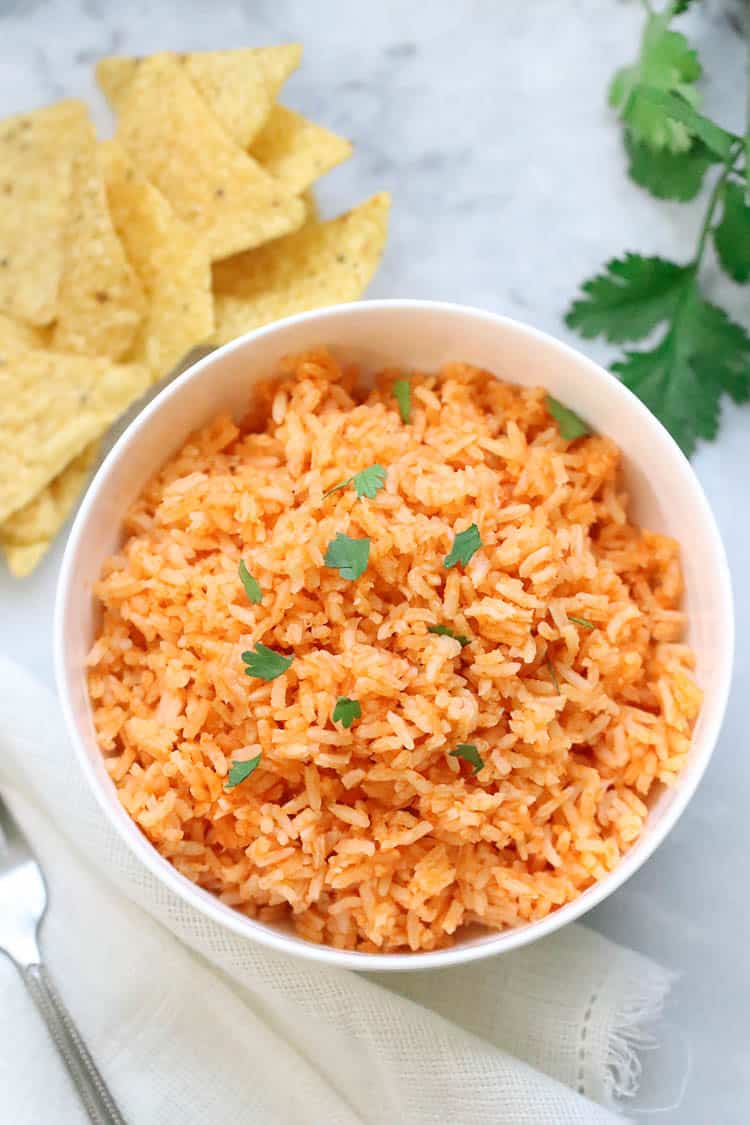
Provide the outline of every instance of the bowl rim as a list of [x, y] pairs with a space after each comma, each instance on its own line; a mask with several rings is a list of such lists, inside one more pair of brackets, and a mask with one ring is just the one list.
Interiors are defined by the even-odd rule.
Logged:
[[[519, 948], [551, 934], [587, 913], [620, 887], [649, 859], [678, 821], [693, 796], [713, 754], [725, 714], [731, 682], [734, 653], [734, 609], [730, 574], [724, 546], [712, 511], [695, 472], [677, 443], [653, 414], [610, 372], [574, 347], [541, 330], [512, 317], [453, 302], [402, 298], [370, 300], [329, 306], [288, 317], [244, 334], [203, 356], [180, 373], [149, 402], [128, 425], [100, 465], [81, 503], [68, 538], [57, 582], [53, 626], [55, 676], [67, 733], [90, 790], [109, 824], [136, 859], [166, 888], [213, 922], [243, 938], [308, 961], [362, 971], [412, 971], [466, 963]], [[399, 309], [415, 312], [434, 312], [483, 321], [536, 341], [576, 362], [583, 374], [616, 383], [623, 395], [632, 398], [645, 424], [661, 442], [665, 456], [674, 459], [691, 494], [691, 500], [711, 536], [718, 564], [714, 579], [716, 586], [716, 611], [722, 623], [722, 645], [719, 657], [720, 672], [713, 710], [687, 776], [661, 818], [620, 861], [615, 869], [572, 901], [539, 920], [483, 937], [480, 942], [428, 952], [365, 953], [318, 945], [242, 915], [179, 873], [153, 846], [100, 783], [79, 728], [68, 689], [68, 663], [66, 653], [66, 610], [75, 578], [74, 563], [87, 529], [90, 509], [111, 470], [127, 450], [134, 437], [186, 382], [258, 339], [284, 332], [289, 326]]]

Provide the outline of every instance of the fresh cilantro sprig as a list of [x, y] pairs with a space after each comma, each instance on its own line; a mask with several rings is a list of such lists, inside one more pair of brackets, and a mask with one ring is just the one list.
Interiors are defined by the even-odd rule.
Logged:
[[324, 557], [324, 563], [326, 567], [338, 569], [341, 578], [352, 581], [360, 577], [367, 567], [370, 548], [370, 538], [358, 539], [352, 538], [342, 533], [337, 533], [335, 539], [329, 543]]
[[411, 417], [411, 387], [409, 379], [400, 378], [394, 381], [393, 388], [393, 393], [397, 403], [401, 420], [405, 424], [410, 423]]
[[225, 786], [226, 789], [231, 789], [237, 786], [253, 773], [261, 761], [262, 755], [260, 752], [256, 757], [246, 760], [233, 762], [230, 769], [227, 782]]
[[262, 601], [262, 591], [260, 586], [256, 579], [250, 574], [244, 560], [240, 560], [239, 567], [239, 576], [248, 600], [253, 604], [260, 604]]
[[745, 140], [702, 114], [696, 82], [702, 71], [697, 55], [682, 33], [671, 29], [671, 21], [687, 9], [690, 0], [677, 0], [658, 12], [648, 9], [638, 60], [616, 72], [608, 95], [622, 122], [631, 178], [657, 197], [686, 201], [696, 196], [710, 167], [717, 169], [693, 255], [684, 264], [631, 252], [608, 262], [601, 273], [582, 284], [582, 295], [571, 304], [565, 322], [587, 339], [600, 336], [613, 343], [636, 343], [652, 337], [642, 349], [628, 349], [611, 367], [665, 425], [688, 456], [700, 438], [712, 440], [718, 433], [721, 401], [726, 393], [739, 404], [750, 400], [750, 334], [706, 298], [701, 283], [701, 270], [708, 246], [713, 243], [720, 266], [736, 283], [750, 282], [750, 200], [747, 182], [750, 157], [750, 122]]
[[361, 718], [361, 706], [358, 701], [345, 697], [339, 697], [335, 705], [332, 717], [334, 723], [339, 722], [345, 729], [349, 729], [355, 720]]
[[462, 649], [472, 643], [471, 639], [463, 635], [456, 633], [448, 627], [443, 625], [428, 625], [428, 632], [432, 634], [448, 636], [458, 641]]
[[336, 484], [323, 493], [323, 499], [336, 492], [353, 484], [358, 498], [374, 499], [380, 489], [384, 487], [387, 473], [385, 468], [377, 463]]
[[273, 680], [284, 673], [291, 665], [294, 657], [286, 657], [261, 643], [256, 643], [254, 650], [242, 653], [242, 660], [246, 666], [245, 671], [248, 676], [262, 679], [268, 682]]
[[579, 437], [590, 434], [591, 430], [587, 423], [571, 410], [548, 394], [545, 399], [545, 404], [548, 411], [556, 420], [561, 436], [566, 440], [574, 440]]
[[475, 775], [483, 768], [485, 764], [478, 751], [477, 747], [472, 744], [459, 744], [456, 748], [449, 752], [449, 756], [463, 759], [473, 766], [473, 771]]
[[479, 530], [476, 524], [472, 523], [467, 529], [455, 535], [451, 550], [444, 560], [445, 567], [449, 569], [459, 564], [465, 567], [482, 544]]
[[680, 96], [686, 104], [697, 107], [700, 97], [695, 85], [703, 70], [696, 54], [683, 34], [670, 29], [669, 24], [676, 12], [673, 4], [660, 12], [649, 12], [644, 26], [639, 56], [634, 64], [620, 68], [614, 76], [609, 89], [609, 102], [618, 112], [635, 140], [655, 149], [665, 149], [676, 153], [690, 150], [692, 139], [690, 131], [684, 123], [676, 120], [642, 95], [646, 89]]

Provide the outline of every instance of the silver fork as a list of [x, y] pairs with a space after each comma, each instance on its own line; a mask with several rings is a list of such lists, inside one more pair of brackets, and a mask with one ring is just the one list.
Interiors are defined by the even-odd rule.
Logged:
[[43, 966], [38, 941], [38, 930], [47, 906], [47, 891], [42, 872], [21, 829], [0, 796], [0, 949], [14, 962], [44, 1021], [91, 1122], [95, 1125], [126, 1125], [81, 1036]]

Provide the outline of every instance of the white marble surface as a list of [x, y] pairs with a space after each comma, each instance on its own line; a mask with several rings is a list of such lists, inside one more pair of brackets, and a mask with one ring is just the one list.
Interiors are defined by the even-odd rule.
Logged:
[[[693, 241], [700, 206], [659, 204], [627, 182], [618, 132], [603, 97], [610, 71], [633, 54], [643, 13], [635, 0], [437, 0], [409, 5], [392, 0], [246, 0], [110, 3], [98, 0], [0, 0], [0, 115], [69, 95], [89, 97], [103, 126], [108, 120], [93, 83], [91, 64], [100, 54], [259, 44], [295, 39], [305, 42], [306, 59], [287, 89], [288, 102], [353, 138], [357, 155], [321, 187], [324, 208], [331, 213], [382, 187], [393, 192], [393, 224], [387, 255], [370, 295], [431, 297], [476, 304], [516, 316], [566, 338], [560, 315], [579, 282], [608, 256], [626, 248], [686, 256]], [[685, 1060], [691, 1061], [681, 1105], [653, 1116], [661, 1122], [696, 1125], [750, 1120], [750, 916], [745, 882], [750, 841], [750, 751], [745, 710], [750, 693], [750, 509], [747, 492], [750, 409], [725, 408], [721, 440], [699, 452], [694, 462], [724, 534], [737, 592], [738, 651], [735, 684], [720, 747], [693, 803], [662, 849], [628, 885], [589, 917], [589, 922], [616, 940], [639, 948], [682, 974], [668, 1014], [676, 1101]], [[50, 680], [50, 625], [60, 543], [33, 579], [19, 585], [0, 575], [0, 647]], [[687, 18], [707, 64], [706, 102], [730, 127], [741, 128], [742, 45], [737, 34], [710, 0]], [[721, 282], [713, 272], [709, 283], [747, 322], [748, 292]], [[589, 353], [606, 361], [608, 349], [588, 344]]]

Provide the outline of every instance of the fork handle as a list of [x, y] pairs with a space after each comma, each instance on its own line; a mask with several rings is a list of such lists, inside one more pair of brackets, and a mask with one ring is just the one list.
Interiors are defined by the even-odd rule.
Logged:
[[23, 979], [43, 1018], [90, 1120], [95, 1125], [126, 1125], [78, 1030], [43, 965], [36, 962], [21, 969]]

